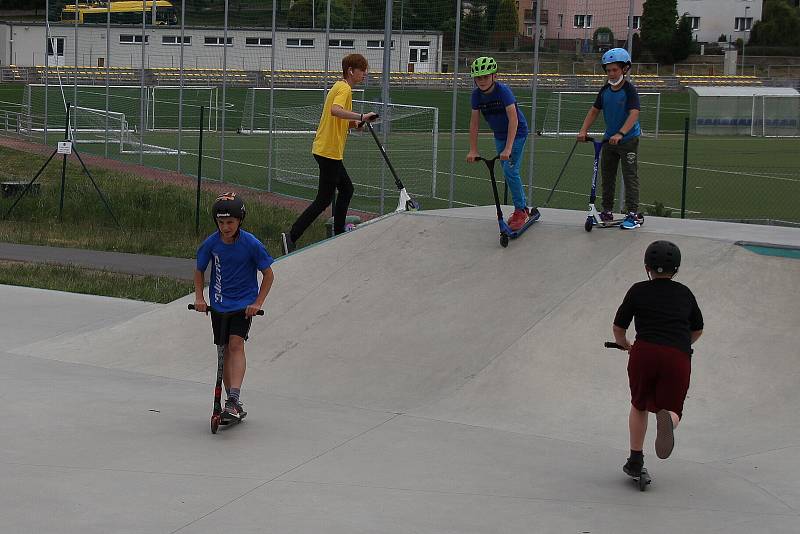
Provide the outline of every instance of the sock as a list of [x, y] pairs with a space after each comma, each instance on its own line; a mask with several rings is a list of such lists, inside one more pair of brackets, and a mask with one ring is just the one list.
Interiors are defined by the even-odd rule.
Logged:
[[635, 461], [639, 460], [643, 461], [643, 451], [639, 450], [640, 451], [630, 450], [630, 459]]
[[240, 392], [240, 388], [230, 388], [229, 392], [228, 393], [228, 398], [234, 402], [238, 404], [239, 402]]

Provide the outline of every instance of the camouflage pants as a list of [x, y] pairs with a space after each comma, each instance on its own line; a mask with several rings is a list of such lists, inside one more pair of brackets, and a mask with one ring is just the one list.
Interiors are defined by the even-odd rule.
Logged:
[[625, 212], [639, 213], [639, 188], [638, 165], [638, 154], [639, 136], [628, 141], [616, 145], [604, 144], [601, 154], [602, 188], [602, 210], [607, 211], [613, 211], [613, 206], [615, 194], [617, 169], [621, 160], [623, 178], [625, 190]]

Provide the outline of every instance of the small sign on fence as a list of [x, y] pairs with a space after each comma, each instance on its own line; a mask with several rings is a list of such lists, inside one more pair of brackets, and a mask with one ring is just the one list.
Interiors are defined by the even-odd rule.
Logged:
[[60, 141], [58, 143], [57, 154], [70, 155], [72, 152], [72, 141]]

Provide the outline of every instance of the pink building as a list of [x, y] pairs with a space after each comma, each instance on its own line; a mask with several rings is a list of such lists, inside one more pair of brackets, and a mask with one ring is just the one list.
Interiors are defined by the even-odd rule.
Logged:
[[[570, 40], [592, 38], [595, 31], [601, 27], [607, 27], [611, 29], [617, 42], [626, 40], [628, 31], [628, 13], [630, 4], [629, 0], [542, 0], [541, 22], [544, 38]], [[520, 32], [526, 36], [533, 37], [534, 33], [536, 10], [536, 0], [520, 0], [519, 7]], [[634, 0], [633, 29], [639, 31], [644, 0]]]

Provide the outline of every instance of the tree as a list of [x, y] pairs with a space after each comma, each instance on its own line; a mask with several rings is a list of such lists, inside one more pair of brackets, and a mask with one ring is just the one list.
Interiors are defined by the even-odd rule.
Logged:
[[678, 19], [677, 10], [677, 0], [646, 0], [643, 6], [641, 35], [643, 47], [650, 52], [659, 63], [670, 64], [674, 63], [672, 49]]
[[754, 44], [766, 46], [800, 46], [800, 10], [788, 4], [787, 0], [771, 0], [764, 4], [762, 19], [753, 25], [748, 44]]
[[482, 9], [473, 7], [463, 19], [461, 27], [461, 43], [466, 46], [471, 47], [479, 47], [485, 44], [487, 35], [486, 18], [483, 14]]
[[510, 33], [517, 34], [518, 32], [518, 16], [516, 6], [514, 0], [502, 0], [499, 5], [494, 30], [496, 32]]
[[680, 19], [674, 36], [672, 48], [674, 59], [676, 61], [682, 61], [686, 59], [692, 51], [693, 45], [693, 34], [691, 20], [686, 12]]
[[609, 27], [600, 27], [593, 33], [593, 48], [596, 50], [607, 50], [615, 47], [615, 40], [613, 32]]

